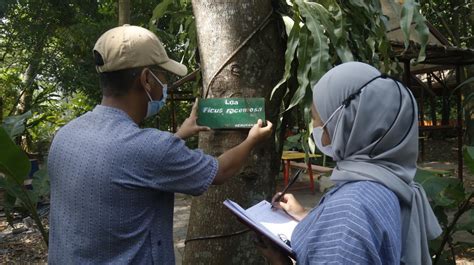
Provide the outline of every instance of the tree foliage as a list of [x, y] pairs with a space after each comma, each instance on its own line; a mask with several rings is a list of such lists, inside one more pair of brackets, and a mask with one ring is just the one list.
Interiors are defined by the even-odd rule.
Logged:
[[[105, 31], [117, 25], [118, 0], [93, 1], [65, 0], [0, 0], [0, 82], [1, 118], [17, 114], [24, 115], [16, 118], [5, 118], [0, 133], [3, 155], [7, 146], [17, 163], [24, 163], [24, 156], [7, 141], [26, 130], [28, 139], [37, 144], [43, 141], [45, 150], [55, 131], [70, 120], [89, 110], [98, 103], [101, 96], [91, 50], [96, 40]], [[322, 75], [336, 64], [353, 60], [367, 62], [388, 73], [395, 74], [401, 69], [395, 69], [392, 52], [386, 34], [387, 17], [383, 15], [379, 1], [339, 0], [306, 1], [301, 0], [274, 0], [274, 10], [281, 15], [285, 23], [287, 46], [285, 57], [285, 72], [273, 93], [285, 93], [284, 106], [281, 110], [281, 123], [289, 122], [284, 113], [296, 108], [302, 115], [305, 125], [309, 126], [312, 88]], [[144, 26], [157, 33], [172, 58], [182, 62], [192, 70], [199, 68], [199, 54], [197, 49], [196, 28], [190, 0], [137, 0], [132, 2], [130, 24]], [[407, 41], [412, 23], [423, 40], [427, 39], [427, 29], [420, 11], [457, 47], [474, 47], [473, 29], [474, 6], [471, 0], [419, 0], [389, 0], [390, 4], [399, 11], [400, 25]], [[457, 181], [438, 173], [425, 175], [421, 170], [417, 179], [424, 185], [445, 230], [445, 243], [451, 247], [453, 233], [462, 229], [472, 233], [473, 209], [462, 208], [469, 195]], [[36, 196], [31, 194], [26, 197], [13, 188], [7, 200], [14, 205], [16, 198], [21, 198], [32, 209]], [[170, 130], [171, 108], [169, 104], [161, 113], [160, 128]], [[470, 217], [466, 223], [458, 224], [445, 218], [451, 210]], [[18, 174], [7, 168], [5, 162], [0, 168], [10, 176], [24, 178], [28, 164], [14, 164], [21, 168]], [[184, 102], [176, 105], [178, 123], [186, 117], [191, 103]], [[186, 91], [198, 96], [200, 79], [177, 89], [181, 92]], [[473, 151], [468, 146], [465, 153], [468, 164], [472, 167]], [[37, 185], [39, 190], [45, 191], [44, 178]], [[444, 245], [440, 242], [432, 250], [439, 251]], [[305, 140], [303, 145], [307, 151], [311, 148]], [[16, 119], [27, 118], [25, 122], [15, 123]], [[418, 60], [422, 60], [424, 56], [422, 49]], [[302, 139], [308, 139], [308, 129]], [[279, 126], [280, 130], [284, 130], [285, 126]]]
[[[27, 125], [26, 137], [29, 143], [48, 141], [54, 132], [67, 121], [89, 110], [99, 102], [101, 95], [92, 55], [92, 49], [97, 38], [105, 31], [117, 25], [117, 0], [95, 1], [21, 0], [19, 1], [7, 1], [1, 6], [0, 29], [0, 97], [3, 103], [0, 117], [31, 111], [33, 115]], [[147, 25], [156, 2], [148, 0], [134, 1], [130, 23], [143, 26]], [[30, 152], [38, 151], [35, 143], [27, 148]]]
[[32, 113], [28, 113], [15, 117], [11, 117], [4, 123], [0, 127], [0, 147], [2, 151], [0, 154], [0, 188], [4, 190], [4, 210], [9, 224], [13, 227], [13, 211], [16, 206], [27, 212], [28, 215], [31, 216], [40, 231], [46, 245], [48, 244], [48, 234], [39, 217], [37, 210], [37, 204], [41, 196], [49, 194], [49, 180], [45, 169], [37, 171], [33, 177], [32, 186], [32, 190], [26, 189], [24, 182], [30, 171], [31, 165], [27, 156], [13, 141], [16, 135], [21, 134], [26, 120]]
[[[288, 37], [285, 58], [285, 72], [281, 81], [276, 85], [272, 94], [284, 89], [286, 96], [286, 105], [282, 112], [288, 111], [298, 105], [306, 126], [310, 127], [311, 118], [310, 113], [312, 101], [312, 87], [332, 66], [349, 61], [360, 61], [368, 63], [378, 68], [383, 72], [395, 75], [400, 73], [387, 37], [387, 17], [383, 14], [380, 1], [342, 1], [332, 0], [318, 1], [292, 0], [280, 4], [279, 10], [285, 22]], [[398, 12], [401, 28], [406, 40], [405, 44], [407, 48], [411, 30], [410, 25], [415, 24], [415, 30], [422, 38], [421, 49], [418, 60], [424, 60], [424, 49], [428, 36], [427, 27], [417, 1], [388, 1], [394, 10]], [[311, 141], [304, 143], [305, 150], [314, 149], [314, 144]], [[283, 119], [279, 128], [286, 128], [287, 120]], [[307, 129], [305, 138], [307, 139], [311, 130]], [[289, 80], [296, 78], [296, 85]]]

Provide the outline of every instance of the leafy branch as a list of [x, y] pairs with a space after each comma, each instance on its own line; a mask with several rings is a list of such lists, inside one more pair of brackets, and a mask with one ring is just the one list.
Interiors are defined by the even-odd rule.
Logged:
[[[435, 258], [433, 264], [437, 264], [447, 242], [450, 241], [453, 231], [454, 232], [459, 219], [462, 215], [471, 209], [472, 209], [472, 206], [471, 199], [474, 198], [474, 193], [471, 192], [470, 194], [464, 201], [455, 213], [450, 225], [448, 226], [443, 234], [443, 238], [440, 245], [438, 249], [435, 253]], [[451, 250], [453, 253], [453, 249], [451, 245]]]

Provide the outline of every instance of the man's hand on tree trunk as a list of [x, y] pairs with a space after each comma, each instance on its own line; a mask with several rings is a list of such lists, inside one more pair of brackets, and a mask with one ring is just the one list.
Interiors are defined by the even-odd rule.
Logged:
[[218, 160], [219, 166], [217, 174], [212, 184], [222, 184], [240, 171], [246, 160], [249, 157], [252, 150], [257, 144], [267, 139], [272, 133], [272, 123], [267, 120], [267, 125], [263, 127], [263, 120], [258, 120], [257, 124], [254, 125], [250, 130], [246, 139], [242, 143], [227, 151], [217, 158]]

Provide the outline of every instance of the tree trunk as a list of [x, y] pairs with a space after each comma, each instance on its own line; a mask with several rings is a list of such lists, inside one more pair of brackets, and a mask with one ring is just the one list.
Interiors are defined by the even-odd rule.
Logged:
[[442, 91], [442, 116], [441, 125], [449, 125], [449, 121], [451, 112], [451, 106], [450, 102], [449, 91], [446, 84], [440, 84], [443, 86]]
[[[276, 14], [272, 15], [268, 24], [251, 39], [225, 66], [216, 77], [209, 90], [207, 88], [213, 75], [235, 49], [261, 24], [272, 9], [270, 0], [229, 1], [203, 0], [192, 0], [196, 23], [203, 81], [204, 94], [211, 98], [246, 97], [266, 97], [266, 118], [276, 125], [283, 95], [277, 95], [270, 103], [269, 98], [272, 89], [282, 76], [284, 64], [284, 42], [282, 38], [282, 23]], [[222, 238], [194, 240], [186, 243], [184, 264], [263, 264], [264, 260], [257, 252], [251, 240], [253, 233], [233, 234], [246, 228], [238, 222], [222, 204], [227, 197], [237, 202], [245, 208], [250, 206], [263, 199], [270, 199], [275, 190], [275, 178], [279, 170], [280, 157], [273, 137], [253, 151], [242, 171], [223, 186], [211, 187], [204, 195], [193, 199], [187, 238], [192, 239], [214, 235], [229, 235]], [[246, 138], [248, 130], [217, 130], [200, 134], [199, 147], [209, 154], [216, 156], [240, 143]]]
[[[24, 74], [23, 84], [23, 91], [18, 101], [15, 114], [18, 115], [22, 114], [32, 109], [33, 97], [34, 91], [36, 88], [34, 81], [40, 71], [40, 67], [41, 61], [43, 54], [43, 50], [46, 43], [47, 38], [46, 35], [39, 39], [32, 53], [27, 67]], [[18, 138], [19, 143], [26, 152], [30, 151], [31, 144], [29, 143], [25, 134]]]
[[[31, 108], [32, 101], [33, 97], [33, 93], [34, 89], [33, 82], [36, 77], [39, 64], [39, 61], [35, 60], [28, 65], [28, 66], [25, 72], [24, 77], [25, 77], [23, 83], [24, 90], [19, 100], [19, 103], [17, 109], [17, 115], [23, 114]], [[38, 58], [40, 57], [35, 57]]]
[[3, 121], [3, 99], [0, 95], [0, 125]]
[[130, 0], [119, 0], [118, 3], [118, 14], [119, 12], [118, 19], [119, 17], [118, 25], [120, 26], [124, 24], [130, 24], [130, 15], [131, 11]]

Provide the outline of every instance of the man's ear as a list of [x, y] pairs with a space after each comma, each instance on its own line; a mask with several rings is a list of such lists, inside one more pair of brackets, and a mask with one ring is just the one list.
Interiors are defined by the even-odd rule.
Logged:
[[150, 80], [150, 75], [149, 71], [151, 71], [147, 68], [145, 68], [140, 72], [139, 81], [142, 87], [146, 89], [149, 93], [151, 90], [151, 88], [149, 80]]

